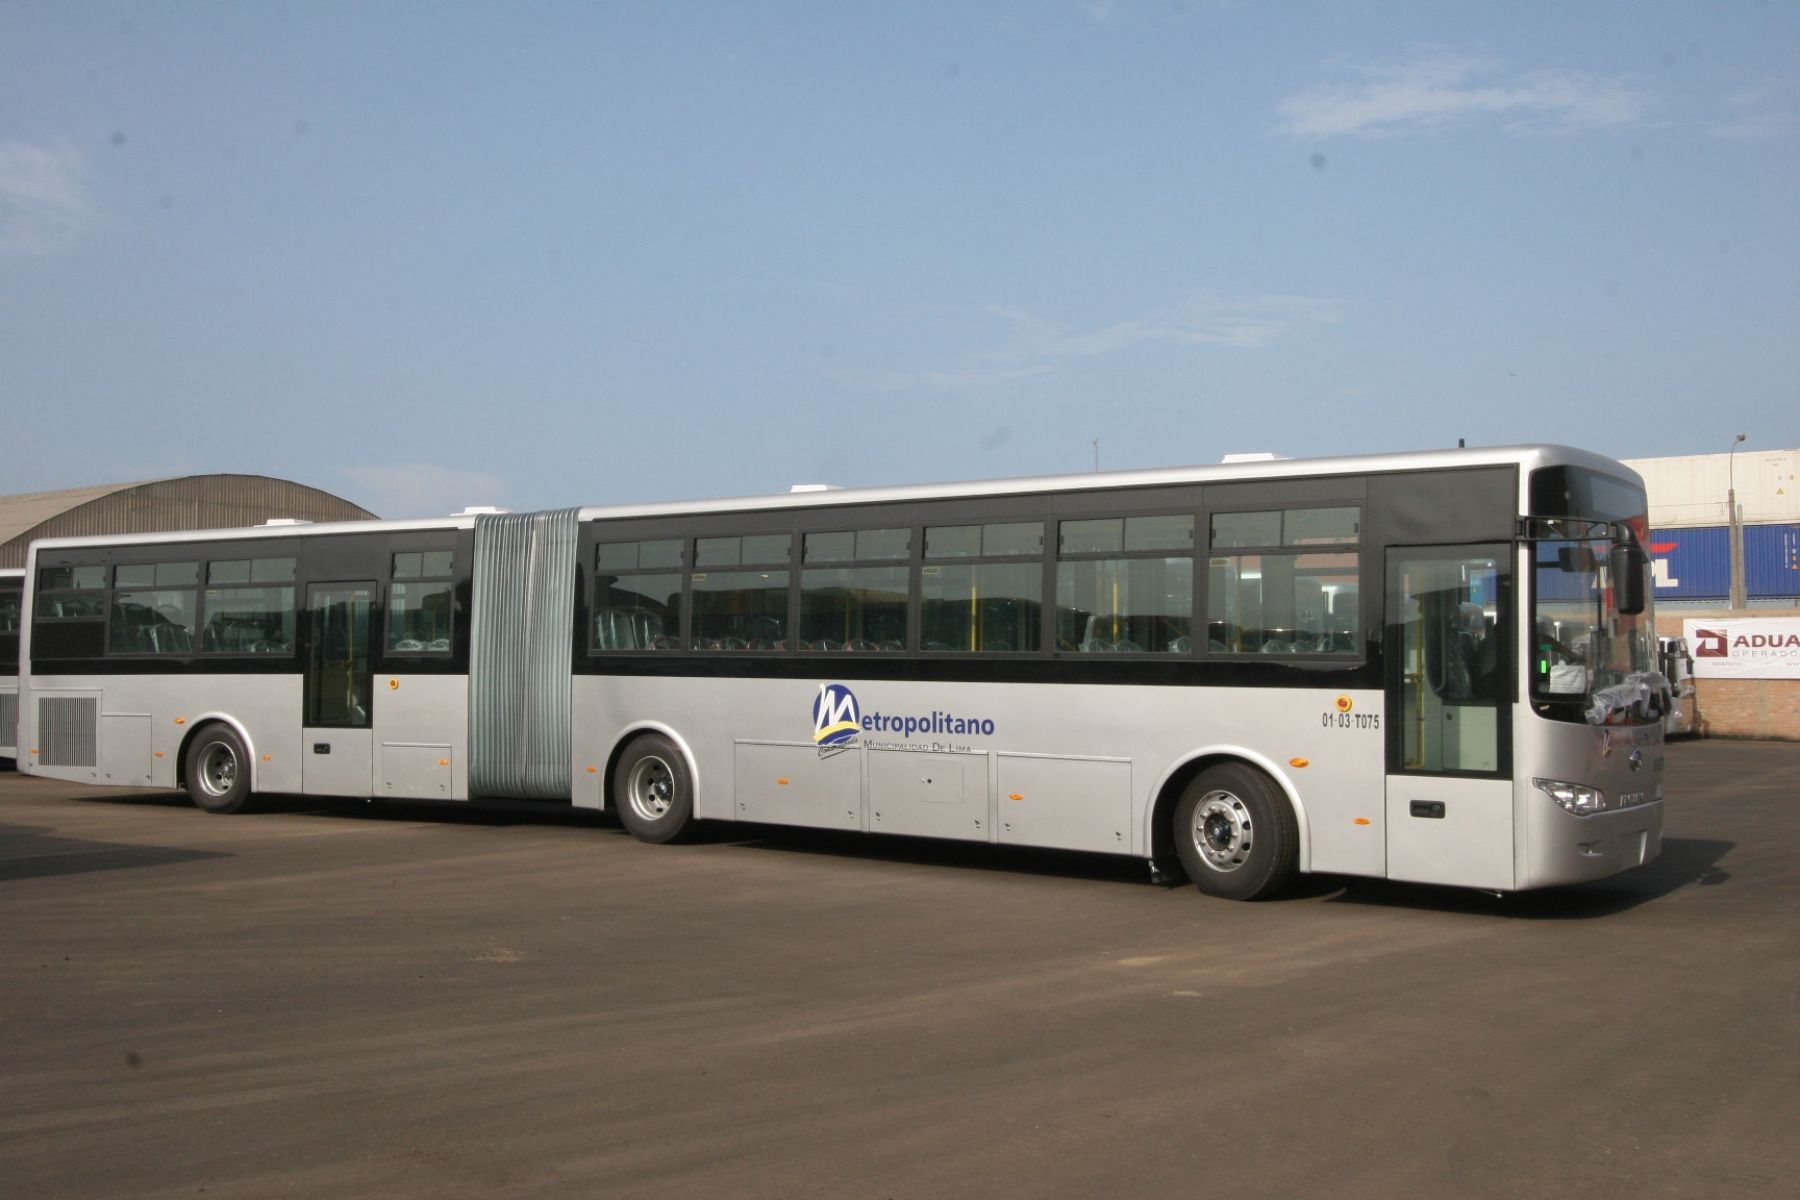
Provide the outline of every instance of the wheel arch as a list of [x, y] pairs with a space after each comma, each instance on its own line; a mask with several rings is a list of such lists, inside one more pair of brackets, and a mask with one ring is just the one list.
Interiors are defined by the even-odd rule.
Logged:
[[613, 778], [619, 761], [628, 746], [641, 736], [654, 733], [667, 738], [682, 757], [692, 785], [696, 811], [694, 819], [700, 819], [698, 802], [704, 792], [696, 757], [686, 739], [665, 723], [651, 720], [639, 720], [621, 729], [607, 757], [602, 777], [602, 811], [616, 813]]
[[1150, 858], [1165, 858], [1175, 854], [1172, 820], [1173, 812], [1188, 784], [1203, 771], [1215, 765], [1237, 763], [1255, 768], [1270, 778], [1287, 801], [1296, 821], [1298, 853], [1297, 870], [1310, 872], [1310, 829], [1305, 808], [1287, 772], [1267, 757], [1239, 746], [1224, 745], [1197, 748], [1168, 768], [1153, 788], [1144, 835]]
[[189, 728], [182, 738], [176, 754], [176, 779], [178, 787], [187, 788], [187, 758], [192, 744], [208, 726], [215, 724], [223, 724], [232, 730], [241, 741], [245, 749], [250, 776], [250, 791], [253, 795], [260, 791], [260, 769], [261, 761], [256, 749], [256, 742], [245, 725], [237, 717], [224, 713], [206, 713], [188, 720]]

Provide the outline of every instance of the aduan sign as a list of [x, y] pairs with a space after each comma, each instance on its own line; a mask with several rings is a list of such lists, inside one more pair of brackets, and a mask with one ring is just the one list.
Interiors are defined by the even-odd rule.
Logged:
[[1684, 633], [1693, 654], [1696, 678], [1753, 678], [1800, 679], [1800, 618], [1758, 618], [1719, 620], [1701, 618], [1684, 620]]

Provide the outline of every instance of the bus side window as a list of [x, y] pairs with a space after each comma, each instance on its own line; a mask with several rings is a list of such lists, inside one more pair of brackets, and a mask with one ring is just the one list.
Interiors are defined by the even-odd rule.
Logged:
[[389, 587], [386, 650], [399, 655], [444, 654], [451, 652], [454, 603], [453, 550], [395, 552], [392, 558], [392, 582]]
[[927, 527], [921, 576], [921, 650], [941, 652], [1036, 652], [1040, 647], [1043, 610], [1043, 521]]
[[698, 538], [695, 544], [695, 571], [689, 576], [691, 600], [690, 645], [694, 650], [755, 651], [785, 651], [789, 649], [786, 625], [793, 537], [790, 533]]

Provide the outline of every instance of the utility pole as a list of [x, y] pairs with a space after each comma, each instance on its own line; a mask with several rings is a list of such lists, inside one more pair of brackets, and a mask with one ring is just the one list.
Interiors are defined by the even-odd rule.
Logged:
[[1729, 607], [1734, 610], [1744, 607], [1745, 601], [1742, 525], [1735, 496], [1735, 452], [1738, 446], [1746, 440], [1746, 433], [1739, 432], [1735, 437], [1728, 455], [1728, 501], [1730, 576], [1729, 589]]

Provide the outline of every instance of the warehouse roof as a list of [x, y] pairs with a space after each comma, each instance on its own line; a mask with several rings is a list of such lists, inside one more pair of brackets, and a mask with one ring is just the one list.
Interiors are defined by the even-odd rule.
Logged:
[[206, 474], [132, 483], [108, 484], [0, 497], [0, 567], [23, 567], [28, 544], [34, 539], [55, 536], [149, 532], [246, 527], [279, 518], [325, 521], [372, 519], [375, 514], [335, 495], [295, 482], [256, 475]]

